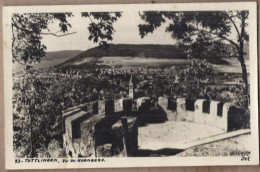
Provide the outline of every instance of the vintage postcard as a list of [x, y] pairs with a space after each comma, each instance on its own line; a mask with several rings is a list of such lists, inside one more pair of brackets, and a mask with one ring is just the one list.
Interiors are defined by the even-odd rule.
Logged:
[[257, 40], [256, 3], [252, 2], [237, 3], [144, 4], [41, 6], [9, 6], [3, 8], [4, 60], [5, 145], [6, 169], [92, 168], [117, 167], [199, 166], [210, 165], [255, 165], [259, 163], [258, 121]]

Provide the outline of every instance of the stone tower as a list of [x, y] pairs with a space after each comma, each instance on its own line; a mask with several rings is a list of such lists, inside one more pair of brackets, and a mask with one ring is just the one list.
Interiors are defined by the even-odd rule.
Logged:
[[129, 82], [129, 98], [134, 99], [134, 92], [132, 78], [132, 74]]

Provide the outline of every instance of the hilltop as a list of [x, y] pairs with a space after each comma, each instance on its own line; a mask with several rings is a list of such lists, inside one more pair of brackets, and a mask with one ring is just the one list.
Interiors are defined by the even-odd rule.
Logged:
[[155, 58], [182, 59], [186, 59], [186, 57], [182, 52], [182, 50], [173, 45], [166, 45], [144, 44], [140, 44], [142, 45], [134, 44], [109, 44], [109, 48], [106, 50], [98, 48], [100, 47], [95, 47], [87, 50], [81, 53], [61, 64], [62, 65], [71, 65], [76, 62], [78, 62], [90, 57], [91, 58], [111, 57], [134, 57], [151, 58]]
[[[106, 50], [102, 49], [97, 46], [98, 47], [91, 48], [85, 51], [80, 53], [64, 62], [59, 65], [58, 66], [58, 67], [63, 66], [73, 66], [79, 64], [84, 65], [82, 66], [87, 65], [91, 63], [97, 62], [97, 60], [103, 57], [122, 57], [141, 58], [145, 58], [168, 59], [181, 59], [186, 60], [187, 56], [183, 53], [183, 49], [174, 45], [169, 45], [147, 44], [109, 44], [109, 48]], [[214, 57], [216, 58], [210, 58], [208, 59], [211, 63], [216, 64], [223, 64], [228, 65], [228, 60], [227, 62], [226, 58]], [[226, 47], [231, 49], [231, 45], [227, 44]], [[245, 48], [247, 52], [248, 50], [248, 45], [245, 45]], [[246, 55], [245, 59], [248, 59], [248, 55]]]

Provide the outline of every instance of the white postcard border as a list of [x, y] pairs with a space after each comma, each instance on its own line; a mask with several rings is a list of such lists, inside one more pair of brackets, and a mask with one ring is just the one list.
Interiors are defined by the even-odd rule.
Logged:
[[[257, 39], [257, 33], [256, 2], [242, 2], [238, 3], [192, 3], [170, 4], [121, 4], [117, 5], [113, 4], [107, 5], [73, 5], [51, 6], [25, 6], [3, 7], [3, 20], [4, 52], [3, 56], [4, 80], [4, 94], [5, 116], [5, 147], [6, 169], [31, 169], [74, 168], [90, 168], [121, 167], [152, 167], [175, 166], [180, 166], [231, 165], [255, 165], [259, 163], [259, 151], [258, 128], [258, 80]], [[61, 158], [59, 163], [19, 163], [15, 163], [13, 152], [12, 105], [12, 66], [11, 43], [11, 22], [10, 18], [12, 13], [39, 12], [50, 12], [99, 11], [146, 11], [144, 10], [170, 11], [199, 11], [222, 10], [249, 10], [249, 28], [250, 38], [249, 42], [250, 58], [250, 79], [251, 101], [251, 139], [250, 141], [252, 150], [251, 151], [251, 161], [240, 161], [241, 157], [170, 157], [134, 158], [130, 157], [122, 158], [104, 158], [106, 162], [74, 163], [61, 163]]]

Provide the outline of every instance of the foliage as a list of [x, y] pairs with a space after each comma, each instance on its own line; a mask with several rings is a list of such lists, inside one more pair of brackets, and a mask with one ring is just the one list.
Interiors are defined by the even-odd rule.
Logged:
[[[237, 44], [227, 36], [231, 33], [231, 29], [234, 23], [233, 23], [235, 18], [242, 20], [247, 19], [248, 11], [215, 11], [195, 12], [197, 11], [191, 12], [166, 12], [148, 11], [140, 14], [142, 20], [146, 22], [145, 24], [140, 24], [139, 27], [140, 35], [142, 38], [149, 33], [151, 33], [160, 26], [168, 20], [169, 22], [168, 26], [167, 26], [165, 31], [171, 33], [172, 38], [180, 41], [186, 43], [190, 43], [195, 41], [192, 38], [200, 33], [209, 34], [213, 40], [215, 35], [219, 40], [225, 40], [233, 44]], [[244, 30], [244, 35], [239, 35], [244, 41], [248, 41], [248, 35]]]
[[[74, 33], [68, 33], [68, 28], [72, 27], [67, 19], [73, 16], [72, 13], [27, 13], [19, 14], [17, 13], [12, 15], [12, 61], [24, 65], [22, 75], [19, 79], [19, 83], [15, 83], [14, 90], [14, 97], [13, 119], [14, 135], [13, 144], [17, 157], [45, 157], [56, 156], [61, 157], [64, 153], [62, 149], [57, 148], [55, 153], [54, 149], [57, 145], [61, 146], [62, 136], [62, 110], [64, 108], [64, 97], [60, 96], [62, 92], [67, 93], [74, 89], [76, 83], [72, 84], [73, 88], [62, 87], [60, 78], [43, 78], [37, 71], [33, 69], [32, 65], [37, 62], [40, 62], [43, 57], [45, 57], [47, 47], [41, 43], [42, 35], [50, 35], [58, 37], [69, 35]], [[122, 14], [118, 12], [106, 13], [82, 13], [82, 17], [93, 16], [95, 20], [100, 20], [98, 24], [91, 22], [88, 28], [90, 32], [90, 35], [89, 39], [97, 43], [102, 47], [106, 47], [106, 41], [112, 40], [112, 35], [114, 31], [113, 24]], [[59, 31], [52, 33], [49, 29], [49, 24], [56, 22], [58, 20]], [[72, 95], [68, 98], [71, 100], [76, 97], [82, 96], [72, 91]], [[62, 34], [57, 33], [62, 32]]]
[[219, 61], [220, 62], [222, 57], [228, 57], [229, 53], [229, 47], [225, 46], [225, 45], [222, 41], [218, 40], [212, 40], [210, 34], [208, 33], [198, 33], [197, 37], [194, 42], [190, 43], [188, 46], [182, 43], [179, 43], [178, 47], [183, 49], [184, 50], [183, 52], [188, 58], [189, 59], [195, 58], [200, 59], [206, 59], [214, 63]]
[[[181, 43], [186, 45], [190, 45], [193, 50], [191, 55], [198, 59], [202, 54], [204, 57], [203, 47], [209, 43], [213, 45], [216, 44], [216, 45], [221, 44], [228, 42], [235, 47], [236, 54], [239, 54], [238, 59], [241, 65], [243, 76], [243, 80], [245, 84], [244, 93], [245, 95], [249, 95], [249, 89], [247, 77], [247, 71], [245, 63], [244, 54], [245, 56], [244, 47], [244, 43], [249, 41], [249, 36], [246, 30], [247, 24], [246, 20], [248, 19], [249, 11], [203, 11], [183, 12], [179, 11], [175, 12], [159, 11], [147, 11], [140, 14], [141, 18], [145, 23], [143, 24], [139, 24], [139, 31], [141, 38], [154, 31], [156, 29], [168, 21], [165, 31], [171, 33], [171, 37], [175, 39]], [[237, 39], [232, 39], [230, 36], [233, 28], [237, 36]], [[207, 57], [211, 58], [206, 51]]]
[[245, 97], [248, 96], [243, 94], [243, 89], [237, 89], [234, 91], [235, 99], [234, 104], [238, 106], [239, 107], [240, 107], [245, 110], [247, 110], [247, 108], [246, 104], [248, 100], [249, 97]]
[[189, 80], [198, 80], [196, 81], [200, 82], [200, 80], [205, 79], [206, 76], [209, 75], [213, 74], [213, 69], [211, 64], [205, 59], [201, 60], [202, 59], [191, 59], [190, 62], [191, 63], [187, 65], [185, 70], [184, 71], [184, 76]]
[[65, 149], [66, 148], [62, 148], [62, 144], [61, 142], [54, 139], [52, 140], [51, 140], [48, 146], [48, 151], [50, 155], [50, 157], [62, 158], [66, 156]]
[[[18, 100], [17, 105], [14, 112], [14, 127], [21, 127], [18, 131], [14, 136], [14, 149], [19, 149], [20, 145], [26, 143], [30, 142], [29, 146], [25, 146], [28, 150], [24, 151], [24, 156], [28, 156], [28, 151], [30, 157], [36, 157], [38, 149], [47, 149], [48, 144], [51, 139], [55, 138], [61, 140], [61, 105], [59, 99], [58, 99], [56, 90], [52, 88], [57, 88], [58, 85], [50, 85], [47, 83], [40, 80], [37, 73], [34, 69], [30, 68], [25, 70], [24, 77], [20, 79], [18, 87], [13, 91], [17, 94], [13, 97]], [[22, 127], [18, 124], [22, 122]]]
[[[107, 41], [112, 41], [113, 39], [113, 37], [112, 36], [115, 30], [114, 31], [113, 23], [118, 20], [121, 16], [121, 12], [82, 12], [82, 17], [84, 17], [89, 18], [91, 22], [88, 27], [89, 32], [90, 34], [88, 38], [89, 40], [93, 40], [94, 43], [99, 43], [99, 47], [106, 49], [107, 49], [108, 46]], [[97, 21], [99, 22], [94, 22]], [[93, 16], [93, 20], [92, 18]]]
[[180, 97], [185, 96], [191, 99], [204, 98], [208, 98], [210, 99], [215, 96], [208, 91], [206, 92], [203, 90], [205, 89], [201, 83], [202, 82], [206, 79], [207, 79], [214, 74], [213, 68], [211, 64], [206, 60], [208, 59], [195, 59], [193, 58], [189, 60], [190, 64], [184, 65], [182, 69], [179, 69], [177, 74], [175, 75], [178, 79], [174, 85], [172, 85], [172, 89], [173, 95], [178, 96], [176, 97], [182, 96]]
[[[40, 62], [42, 57], [43, 58], [46, 54], [45, 50], [48, 48], [43, 44], [41, 42], [43, 34], [51, 34], [57, 36], [56, 34], [50, 32], [48, 27], [49, 24], [55, 22], [53, 21], [58, 21], [60, 30], [57, 32], [62, 32], [64, 33], [68, 31], [68, 27], [71, 27], [70, 23], [67, 21], [67, 17], [72, 17], [72, 13], [26, 13], [20, 14], [16, 13], [12, 15], [12, 50], [13, 62], [16, 61], [22, 64], [31, 64], [35, 62]], [[47, 29], [48, 33], [44, 33]]]

